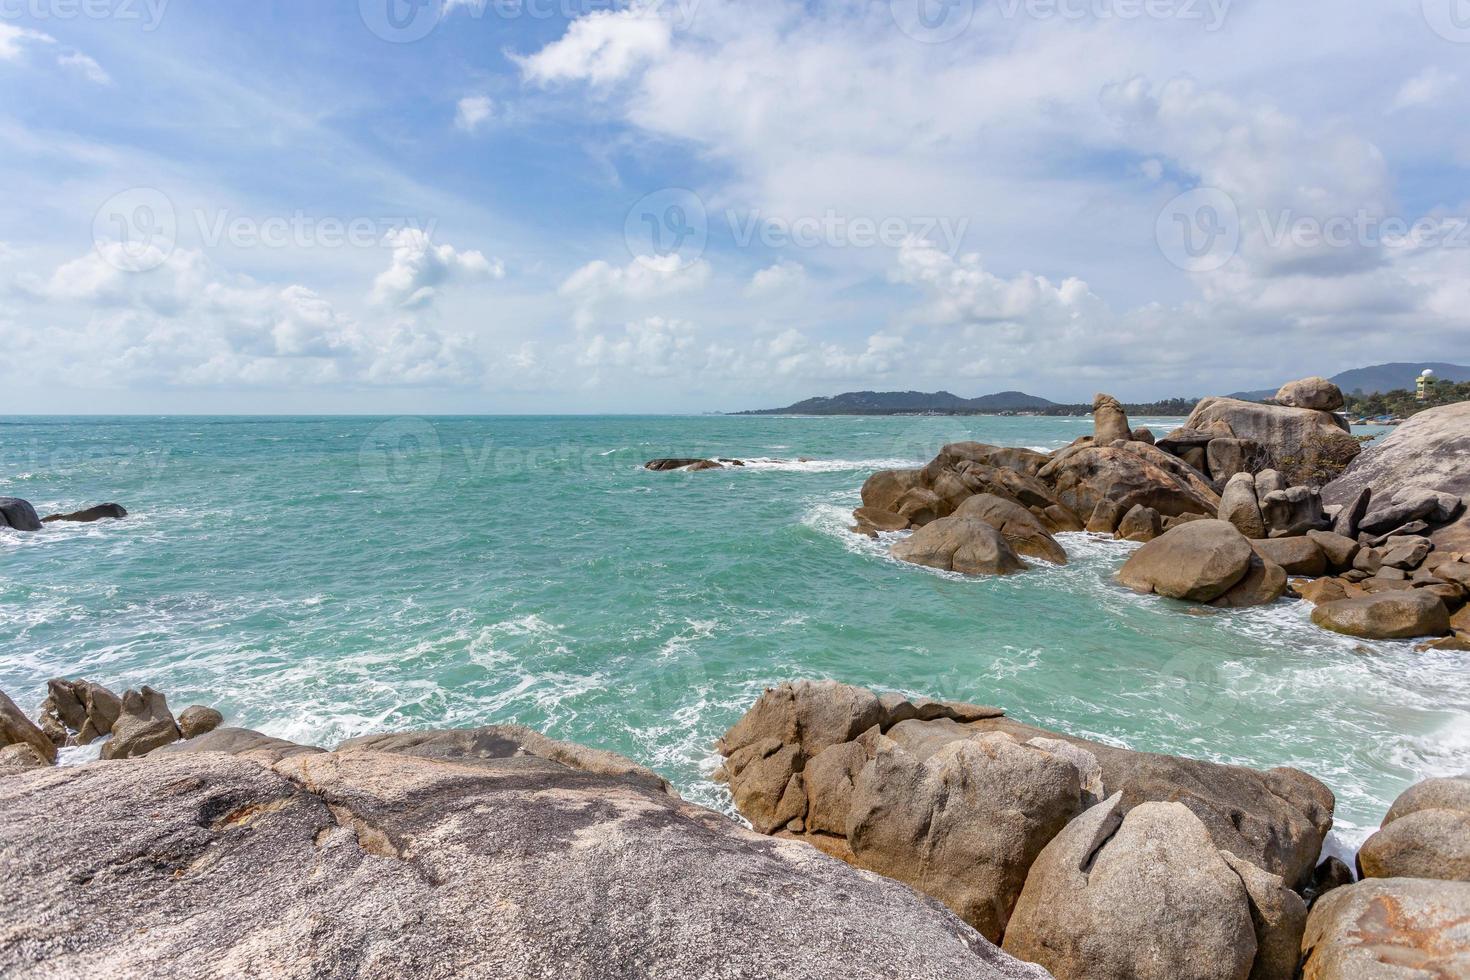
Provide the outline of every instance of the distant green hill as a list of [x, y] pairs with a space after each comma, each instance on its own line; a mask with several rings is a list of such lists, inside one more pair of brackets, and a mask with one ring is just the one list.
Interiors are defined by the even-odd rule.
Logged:
[[[1470, 367], [1442, 362], [1395, 362], [1345, 371], [1329, 379], [1349, 395], [1383, 393], [1414, 389], [1417, 377], [1426, 369], [1432, 369], [1438, 379], [1453, 382], [1470, 381]], [[1233, 393], [1229, 397], [1258, 401], [1274, 397], [1280, 385], [1275, 388]]]
[[1057, 407], [1055, 402], [1021, 392], [1004, 392], [967, 399], [944, 391], [933, 393], [915, 392], [882, 392], [865, 391], [845, 393], [830, 397], [813, 397], [783, 408], [750, 411], [737, 413], [751, 415], [775, 414], [810, 415], [879, 415], [932, 412], [951, 414], [974, 414], [1007, 411], [1031, 411]]

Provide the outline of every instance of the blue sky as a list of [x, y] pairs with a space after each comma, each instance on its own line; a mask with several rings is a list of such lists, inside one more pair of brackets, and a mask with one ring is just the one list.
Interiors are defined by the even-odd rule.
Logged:
[[1226, 391], [1388, 360], [1470, 361], [1470, 130], [1470, 0], [1388, 0], [1352, 10], [1320, 0], [909, 0], [809, 3], [752, 0], [666, 0], [633, 6], [572, 0], [363, 0], [359, 3], [202, 4], [171, 0], [0, 0], [0, 412], [614, 412], [736, 410], [859, 388], [949, 390], [968, 395], [1014, 388], [1069, 401], [1102, 389], [1133, 399]]

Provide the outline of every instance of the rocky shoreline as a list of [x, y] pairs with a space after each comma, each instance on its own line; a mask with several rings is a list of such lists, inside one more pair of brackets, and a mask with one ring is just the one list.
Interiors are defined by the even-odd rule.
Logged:
[[1147, 429], [1134, 430], [1117, 399], [1100, 394], [1094, 404], [1094, 432], [1051, 454], [971, 442], [950, 444], [922, 469], [880, 471], [865, 481], [851, 531], [873, 537], [911, 531], [889, 546], [893, 558], [965, 575], [1005, 575], [1026, 571], [1028, 559], [1061, 564], [1068, 560], [1057, 533], [1084, 531], [1142, 544], [1118, 573], [1118, 583], [1140, 593], [1226, 608], [1247, 608], [1300, 597], [1314, 604], [1313, 622], [1326, 629], [1366, 639], [1424, 639], [1440, 649], [1470, 650], [1470, 512], [1470, 402], [1425, 411], [1365, 452], [1335, 411], [1343, 405], [1342, 392], [1320, 377], [1286, 384], [1272, 405], [1209, 397], [1198, 404], [1184, 426], [1159, 438]]
[[[1400, 796], [1350, 868], [1322, 851], [1333, 820], [1334, 794], [1312, 775], [1288, 767], [1263, 771], [1125, 749], [1027, 725], [996, 707], [884, 695], [830, 681], [789, 683], [767, 690], [719, 742], [720, 778], [753, 830], [683, 800], [658, 773], [610, 752], [554, 740], [517, 725], [362, 736], [327, 751], [228, 726], [215, 710], [194, 705], [174, 717], [163, 694], [146, 687], [118, 696], [95, 683], [56, 679], [35, 723], [0, 693], [0, 862], [6, 876], [0, 974], [33, 977], [181, 972], [210, 976], [433, 976], [935, 978], [1232, 978], [1238, 980], [1451, 977], [1470, 969], [1470, 776], [1425, 781]], [[101, 740], [100, 760], [56, 767], [56, 750]]]

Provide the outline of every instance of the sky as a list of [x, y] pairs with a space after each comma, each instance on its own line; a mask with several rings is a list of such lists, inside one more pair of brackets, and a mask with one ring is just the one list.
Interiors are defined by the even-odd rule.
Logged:
[[1222, 393], [1387, 361], [1470, 360], [1470, 0], [823, 0], [352, 0], [205, 4], [180, 0], [0, 0], [0, 413], [606, 413], [735, 411], [853, 390], [949, 390], [965, 396], [1015, 389], [1069, 402], [1106, 390], [1129, 400]]

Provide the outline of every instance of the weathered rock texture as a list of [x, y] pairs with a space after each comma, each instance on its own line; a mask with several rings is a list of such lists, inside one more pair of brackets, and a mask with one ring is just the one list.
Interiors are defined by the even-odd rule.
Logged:
[[986, 521], [962, 516], [951, 516], [928, 523], [909, 537], [894, 544], [890, 550], [893, 557], [906, 562], [969, 575], [1004, 575], [1024, 570], [1026, 565], [1016, 554], [1000, 531]]
[[1290, 485], [1320, 485], [1339, 475], [1360, 452], [1361, 447], [1346, 429], [1346, 424], [1331, 412], [1305, 408], [1266, 405], [1219, 397], [1202, 399], [1185, 423], [1188, 429], [1204, 430], [1213, 425], [1223, 425], [1234, 438], [1250, 440], [1265, 451], [1274, 467], [1285, 475]]
[[15, 745], [27, 745], [39, 756], [49, 763], [56, 759], [56, 745], [19, 708], [4, 692], [0, 690], [0, 747]]
[[1332, 890], [1312, 906], [1302, 944], [1304, 980], [1450, 980], [1470, 976], [1470, 883], [1403, 878], [1369, 880]]
[[1358, 863], [1364, 878], [1429, 878], [1470, 882], [1470, 776], [1429, 779], [1412, 787], [1397, 799], [1386, 816], [1379, 831], [1370, 837], [1359, 851]]
[[8, 884], [1, 899], [0, 974], [19, 977], [178, 976], [588, 978], [647, 977], [955, 978], [1038, 978], [1045, 973], [1002, 954], [944, 908], [898, 884], [854, 870], [801, 844], [762, 837], [634, 778], [580, 770], [519, 750], [512, 737], [487, 744], [450, 732], [441, 756], [434, 736], [417, 736], [410, 754], [366, 748], [290, 756], [274, 763], [194, 750], [17, 775], [0, 780], [0, 870]]
[[1251, 544], [1232, 524], [1217, 520], [1200, 520], [1177, 527], [1145, 545], [1133, 554], [1117, 574], [1120, 583], [1138, 592], [1197, 602], [1209, 602], [1222, 596], [1244, 579], [1250, 569], [1253, 556]]
[[[1083, 822], [1100, 816], [1099, 801], [1108, 795], [1119, 819], [1146, 804], [1171, 804], [1170, 820], [1184, 840], [1179, 861], [1205, 863], [1230, 896], [1227, 931], [1241, 946], [1224, 958], [1234, 967], [1243, 959], [1248, 971], [1269, 937], [1273, 963], [1283, 962], [1281, 930], [1301, 932], [1301, 910], [1279, 891], [1309, 885], [1324, 836], [1331, 827], [1332, 795], [1321, 783], [1294, 769], [1258, 771], [1124, 749], [1046, 731], [1008, 719], [998, 709], [948, 702], [914, 701], [829, 682], [799, 682], [768, 690], [719, 743], [726, 762], [718, 776], [728, 782], [739, 811], [763, 832], [800, 839], [855, 864], [902, 880], [948, 904], [988, 936], [1009, 936], [1012, 911], [1050, 845]], [[1137, 878], [1162, 884], [1175, 873], [1169, 861], [1146, 849], [1131, 856]], [[1049, 931], [1082, 930], [1079, 949], [1110, 940], [1086, 933], [1086, 916], [1054, 917]], [[1216, 920], [1218, 910], [1202, 891], [1179, 917], [1181, 924]], [[1230, 868], [1224, 852], [1256, 870]], [[1135, 921], [1128, 927], [1146, 932], [1155, 927]], [[1083, 972], [1075, 976], [1126, 976]]]

